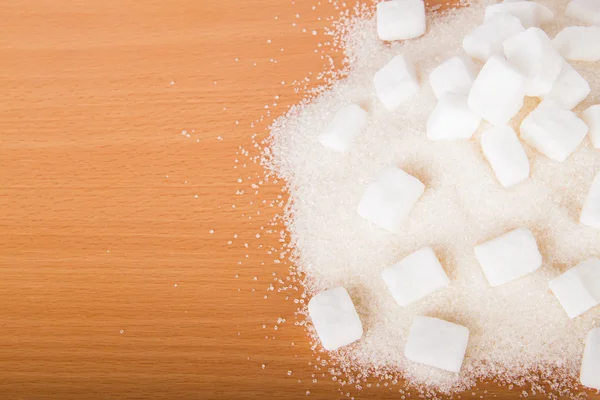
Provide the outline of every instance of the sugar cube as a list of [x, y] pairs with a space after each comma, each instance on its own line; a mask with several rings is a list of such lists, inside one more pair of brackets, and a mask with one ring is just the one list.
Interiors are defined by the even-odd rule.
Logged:
[[429, 117], [426, 126], [427, 136], [429, 140], [447, 140], [470, 139], [481, 123], [481, 118], [468, 106], [466, 96], [459, 94], [455, 94], [447, 93], [440, 98], [435, 108]]
[[417, 251], [406, 257], [396, 264], [383, 270], [382, 277], [398, 305], [404, 307], [426, 296], [447, 286], [449, 280], [433, 249], [426, 247]]
[[590, 330], [587, 336], [583, 355], [580, 373], [580, 381], [582, 385], [598, 390], [600, 390], [600, 328], [595, 328]]
[[338, 152], [343, 152], [347, 151], [355, 137], [361, 133], [368, 123], [368, 113], [359, 106], [354, 103], [343, 108], [337, 112], [323, 133], [319, 136], [319, 140], [325, 147]]
[[563, 67], [564, 58], [554, 48], [551, 41], [544, 31], [536, 27], [532, 27], [506, 40], [503, 44], [504, 52], [508, 61], [520, 72], [525, 76], [525, 93], [529, 96], [537, 96], [547, 94], [552, 90], [553, 86]]
[[596, 258], [590, 258], [580, 263], [549, 282], [549, 287], [565, 310], [569, 318], [573, 319], [600, 303], [600, 259]]
[[592, 184], [587, 197], [580, 216], [580, 222], [585, 225], [598, 229], [600, 229], [600, 172], [598, 172], [595, 177]]
[[410, 39], [418, 37], [424, 34], [426, 30], [426, 24], [425, 7], [422, 0], [393, 0], [389, 1], [384, 1], [377, 4], [377, 29], [378, 35], [381, 40], [389, 41]]
[[448, 371], [458, 373], [461, 368], [467, 347], [469, 336], [469, 331], [466, 327], [436, 318], [424, 316], [416, 316], [411, 326], [405, 349], [405, 357], [411, 361]]
[[594, 105], [585, 110], [582, 114], [582, 118], [584, 122], [588, 125], [590, 137], [592, 145], [596, 148], [600, 148], [600, 104], [598, 105]]
[[424, 192], [425, 186], [416, 178], [396, 167], [388, 167], [381, 172], [375, 181], [368, 186], [360, 201], [358, 208], [359, 215], [374, 224], [393, 233], [399, 232], [400, 225], [415, 204]]
[[565, 161], [570, 154], [574, 152], [584, 139], [588, 131], [587, 125], [571, 111], [559, 107], [554, 101], [548, 100], [544, 100], [522, 121], [520, 129], [522, 139], [537, 150], [548, 157], [556, 161], [561, 162]]
[[484, 274], [491, 286], [498, 286], [509, 282], [524, 276], [538, 269], [542, 264], [542, 257], [539, 251], [535, 238], [529, 229], [525, 228], [519, 228], [502, 235], [496, 238], [476, 246], [474, 250], [476, 258], [482, 268]]
[[497, 56], [492, 56], [484, 66], [474, 82], [468, 97], [468, 104], [476, 113], [489, 122], [495, 125], [503, 125], [509, 122], [511, 118], [515, 116], [523, 106], [525, 94], [524, 89], [524, 79], [523, 75], [511, 66], [504, 58]]
[[490, 163], [495, 174], [502, 186], [509, 187], [519, 183], [523, 181], [529, 177], [530, 167], [527, 156], [516, 134], [513, 129], [507, 126], [498, 126], [487, 130], [481, 134], [481, 144], [484, 155]]
[[596, 61], [600, 60], [600, 27], [594, 26], [572, 26], [565, 28], [556, 35], [553, 41], [553, 44], [563, 57], [569, 60], [584, 61]]
[[597, 0], [573, 0], [568, 3], [565, 13], [569, 17], [577, 19], [588, 24], [595, 25], [600, 25], [600, 2]]
[[327, 350], [333, 350], [357, 341], [362, 337], [363, 331], [362, 325], [353, 303], [346, 289], [342, 287], [336, 287], [319, 293], [312, 298], [309, 302], [308, 307], [309, 314], [323, 347]]
[[479, 60], [485, 63], [493, 55], [503, 55], [503, 42], [507, 39], [524, 30], [523, 26], [518, 18], [510, 15], [500, 15], [495, 18], [488, 21], [476, 28], [464, 37], [462, 45], [466, 53], [471, 57]]
[[374, 78], [375, 90], [380, 100], [388, 110], [393, 111], [415, 94], [419, 92], [420, 87], [416, 72], [414, 67], [410, 61], [402, 55], [396, 56], [376, 73]]
[[563, 67], [550, 92], [540, 97], [544, 99], [552, 100], [559, 106], [568, 110], [572, 110], [590, 94], [591, 90], [589, 83], [567, 62], [563, 60]]
[[486, 7], [484, 18], [486, 22], [499, 16], [500, 15], [511, 15], [517, 17], [525, 28], [536, 27], [549, 23], [554, 19], [554, 13], [548, 8], [533, 1], [511, 1], [491, 5]]
[[457, 56], [450, 59], [442, 63], [431, 72], [429, 78], [430, 84], [437, 99], [441, 98], [443, 94], [450, 93], [468, 95], [476, 75], [476, 71], [475, 66], [470, 58]]

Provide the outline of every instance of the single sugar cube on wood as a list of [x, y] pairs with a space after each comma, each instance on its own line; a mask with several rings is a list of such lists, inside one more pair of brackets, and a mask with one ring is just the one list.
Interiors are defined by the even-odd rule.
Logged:
[[484, 17], [484, 21], [489, 21], [501, 15], [510, 15], [519, 18], [524, 28], [537, 27], [549, 23], [554, 19], [554, 15], [553, 11], [546, 7], [533, 1], [511, 1], [491, 5], [486, 7]]
[[524, 83], [525, 77], [510, 65], [504, 58], [497, 56], [492, 56], [483, 67], [474, 82], [468, 97], [468, 105], [482, 118], [495, 125], [503, 125], [508, 123], [519, 111], [523, 107], [525, 94]]
[[600, 171], [595, 176], [590, 189], [581, 213], [580, 216], [580, 222], [585, 225], [598, 229], [600, 229]]
[[498, 126], [487, 130], [481, 134], [481, 144], [484, 155], [491, 165], [495, 175], [502, 186], [509, 187], [517, 184], [527, 179], [530, 173], [530, 165], [526, 154], [516, 134], [513, 129], [507, 126]]
[[569, 60], [582, 61], [596, 61], [600, 60], [600, 27], [596, 26], [572, 26], [565, 28], [557, 34], [553, 40], [553, 44], [563, 57]]
[[567, 62], [563, 60], [563, 66], [560, 73], [555, 82], [550, 92], [540, 97], [543, 99], [553, 100], [559, 106], [568, 110], [571, 110], [579, 104], [590, 94], [591, 90], [589, 83]]
[[450, 59], [442, 63], [431, 72], [429, 78], [430, 84], [437, 99], [440, 99], [444, 94], [448, 93], [468, 95], [471, 88], [472, 84], [476, 77], [476, 70], [475, 66], [470, 58], [457, 56]]
[[426, 126], [427, 138], [434, 141], [441, 140], [447, 140], [470, 139], [481, 123], [481, 117], [471, 109], [467, 103], [467, 99], [465, 95], [447, 93], [440, 98], [435, 108], [429, 117]]
[[571, 111], [559, 107], [554, 101], [548, 100], [543, 100], [522, 122], [520, 128], [521, 136], [524, 141], [546, 156], [556, 161], [561, 162], [565, 161], [570, 154], [574, 152], [584, 139], [588, 131], [587, 125]]
[[571, 320], [597, 305], [600, 304], [600, 259], [596, 258], [590, 258], [580, 263], [549, 282], [549, 286], [551, 290], [557, 298]]
[[469, 336], [469, 331], [466, 327], [436, 318], [424, 316], [416, 316], [411, 326], [405, 349], [405, 357], [411, 361], [451, 372], [458, 373], [461, 368], [467, 347]]
[[354, 103], [343, 108], [337, 112], [323, 133], [319, 136], [319, 140], [325, 147], [338, 152], [343, 152], [347, 151], [356, 136], [362, 132], [368, 123], [368, 113], [359, 106]]
[[375, 90], [378, 97], [387, 109], [391, 111], [397, 109], [400, 105], [408, 100], [420, 90], [420, 86], [415, 68], [409, 60], [402, 55], [396, 56], [376, 73], [374, 78]]
[[418, 37], [424, 34], [426, 30], [426, 23], [425, 6], [423, 0], [392, 0], [382, 2], [377, 4], [377, 29], [378, 35], [381, 40], [389, 41], [410, 39]]
[[503, 44], [504, 52], [508, 61], [520, 72], [525, 76], [525, 93], [529, 96], [538, 96], [546, 94], [552, 90], [553, 86], [563, 67], [564, 59], [553, 46], [551, 41], [545, 32], [536, 27], [532, 27], [506, 40]]
[[476, 246], [474, 250], [476, 258], [480, 265], [488, 282], [494, 287], [504, 284], [524, 276], [538, 269], [542, 264], [542, 257], [539, 251], [535, 238], [529, 229], [525, 228], [518, 228], [489, 241]]
[[337, 287], [319, 293], [312, 298], [308, 305], [309, 314], [318, 336], [323, 346], [327, 350], [333, 350], [352, 343], [358, 340], [362, 337], [363, 331], [362, 324], [354, 306], [353, 302], [345, 288], [341, 287]]
[[587, 336], [583, 355], [580, 373], [580, 381], [582, 385], [598, 390], [600, 390], [600, 328], [595, 328], [590, 330]]
[[592, 145], [596, 148], [600, 148], [600, 104], [598, 105], [594, 105], [585, 110], [581, 115], [584, 122], [588, 125], [590, 137]]
[[449, 282], [449, 280], [433, 249], [426, 247], [417, 251], [406, 257], [396, 264], [383, 270], [382, 277], [398, 305], [404, 307], [426, 296], [447, 286]]
[[370, 222], [393, 233], [398, 233], [402, 222], [410, 212], [414, 205], [424, 192], [425, 186], [416, 178], [396, 167], [388, 167], [381, 172], [375, 181], [368, 186], [360, 201], [358, 208], [359, 215]]
[[570, 17], [592, 25], [600, 25], [600, 1], [596, 0], [573, 0], [568, 3], [565, 14]]
[[507, 39], [524, 30], [524, 28], [519, 19], [510, 15], [500, 15], [492, 19], [477, 27], [463, 38], [462, 46], [466, 53], [473, 58], [485, 62], [493, 55], [503, 55], [503, 42]]

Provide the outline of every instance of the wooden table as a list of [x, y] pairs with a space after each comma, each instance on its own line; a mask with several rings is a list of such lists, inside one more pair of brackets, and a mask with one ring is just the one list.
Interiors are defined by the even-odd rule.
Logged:
[[[153, 399], [306, 398], [307, 389], [313, 398], [339, 398], [339, 385], [319, 373], [313, 385], [313, 357], [302, 328], [293, 325], [296, 305], [281, 294], [266, 291], [275, 274], [283, 279], [289, 266], [273, 263], [277, 255], [267, 253], [268, 246], [277, 246], [277, 236], [261, 231], [278, 208], [261, 205], [262, 200], [275, 200], [280, 193], [279, 185], [264, 187], [256, 197], [250, 187], [260, 169], [240, 153], [239, 146], [251, 149], [251, 134], [263, 134], [269, 118], [251, 128], [250, 124], [270, 109], [275, 117], [300, 99], [291, 82], [324, 69], [320, 52], [314, 52], [328, 22], [319, 18], [339, 13], [328, 1], [312, 10], [317, 1], [289, 0], [103, 0], [9, 0], [0, 4], [0, 204], [0, 387], [1, 399]], [[362, 391], [362, 398], [398, 398], [397, 392], [385, 388]], [[501, 398], [519, 397], [514, 391], [501, 393]], [[278, 317], [288, 321], [274, 329]]]

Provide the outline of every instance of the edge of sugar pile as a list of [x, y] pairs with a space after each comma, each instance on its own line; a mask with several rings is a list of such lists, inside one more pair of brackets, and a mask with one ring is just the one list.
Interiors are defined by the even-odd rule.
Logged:
[[[577, 380], [584, 336], [600, 315], [598, 308], [570, 321], [547, 287], [548, 281], [588, 257], [600, 255], [600, 233], [577, 224], [578, 212], [594, 173], [600, 169], [600, 156], [587, 142], [563, 164], [552, 162], [525, 145], [533, 173], [529, 180], [507, 191], [496, 182], [479, 146], [480, 129], [472, 140], [456, 142], [426, 142], [423, 125], [436, 102], [427, 80], [429, 72], [443, 61], [462, 52], [461, 39], [483, 20], [484, 6], [493, 1], [479, 0], [464, 8], [454, 9], [428, 18], [428, 33], [423, 37], [402, 43], [384, 44], [377, 38], [372, 9], [364, 6], [336, 22], [331, 33], [335, 45], [345, 52], [343, 68], [331, 71], [326, 84], [307, 92], [306, 98], [273, 123], [270, 137], [265, 141], [261, 161], [269, 176], [284, 180], [289, 199], [281, 219], [289, 234], [288, 254], [308, 296], [337, 285], [348, 288], [364, 326], [364, 337], [357, 343], [329, 354], [331, 374], [343, 373], [346, 377], [337, 381], [358, 386], [370, 376], [394, 381], [405, 378], [406, 385], [430, 396], [464, 391], [485, 378], [503, 385], [529, 386], [539, 394], [582, 397]], [[407, 220], [405, 232], [394, 236], [373, 227], [356, 214], [356, 205], [365, 187], [381, 167], [394, 164], [420, 179], [428, 189]], [[402, 356], [412, 316], [429, 314], [469, 327], [471, 335], [463, 367], [458, 375], [411, 363]], [[532, 229], [544, 258], [543, 268], [512, 284], [490, 289], [473, 257], [473, 246], [522, 225]], [[450, 277], [449, 287], [404, 310], [396, 305], [379, 277], [381, 270], [424, 245], [433, 247]], [[372, 92], [372, 78], [375, 71], [396, 54], [408, 54], [420, 74], [422, 93], [392, 114], [381, 106]], [[372, 121], [347, 154], [332, 154], [315, 139], [339, 108], [354, 101], [370, 111]], [[575, 111], [600, 102], [600, 78], [593, 63], [572, 63], [595, 90]], [[310, 334], [314, 351], [321, 351], [303, 305], [299, 313]], [[567, 0], [538, 1], [561, 15]], [[545, 30], [554, 35], [569, 20], [561, 16]], [[514, 122], [514, 126], [535, 106], [530, 100]]]

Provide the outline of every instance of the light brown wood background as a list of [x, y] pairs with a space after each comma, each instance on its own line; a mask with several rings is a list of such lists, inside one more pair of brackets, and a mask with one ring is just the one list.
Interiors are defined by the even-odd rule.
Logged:
[[[274, 271], [284, 278], [288, 266], [274, 263], [266, 248], [277, 243], [276, 236], [254, 237], [273, 215], [273, 209], [259, 207], [259, 199], [275, 199], [279, 192], [277, 185], [262, 189], [260, 195], [237, 196], [235, 191], [249, 188], [258, 166], [240, 167], [247, 160], [237, 154], [239, 145], [250, 147], [253, 132], [263, 132], [266, 123], [249, 126], [279, 94], [273, 117], [300, 99], [290, 82], [323, 69], [322, 53], [315, 53], [327, 17], [340, 12], [326, 1], [236, 0], [0, 0], [0, 273], [0, 399], [153, 399], [306, 398], [307, 389], [313, 398], [337, 398], [339, 385], [319, 373], [313, 385], [313, 357], [302, 328], [293, 325], [296, 306], [283, 295], [266, 292]], [[385, 388], [362, 391], [362, 398], [399, 397], [396, 392]], [[272, 326], [279, 316], [288, 320], [276, 332]], [[519, 397], [514, 391], [500, 393], [499, 398]]]

